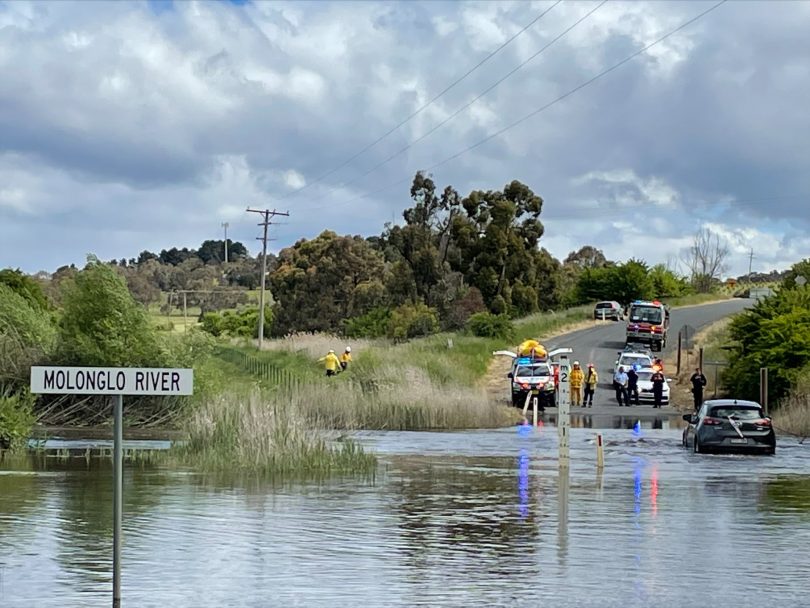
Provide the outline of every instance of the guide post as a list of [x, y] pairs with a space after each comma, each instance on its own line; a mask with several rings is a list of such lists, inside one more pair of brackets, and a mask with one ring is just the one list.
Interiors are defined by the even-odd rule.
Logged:
[[114, 475], [113, 534], [113, 608], [121, 607], [121, 561], [123, 510], [123, 395], [191, 395], [193, 391], [193, 369], [141, 368], [63, 367], [36, 366], [31, 368], [30, 389], [32, 394], [56, 394], [107, 395], [112, 397], [114, 424], [114, 448], [113, 469]]
[[559, 443], [559, 462], [560, 466], [568, 466], [569, 462], [570, 407], [570, 365], [567, 355], [560, 356], [559, 383], [558, 410], [558, 420], [557, 420]]

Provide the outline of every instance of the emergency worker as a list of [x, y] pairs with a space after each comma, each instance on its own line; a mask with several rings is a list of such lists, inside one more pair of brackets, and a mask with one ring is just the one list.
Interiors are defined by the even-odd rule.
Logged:
[[575, 361], [573, 364], [573, 368], [570, 373], [570, 382], [571, 404], [576, 407], [580, 407], [582, 404], [582, 386], [584, 378], [584, 373], [580, 367], [579, 361]]
[[588, 370], [584, 382], [584, 393], [583, 406], [588, 407], [593, 407], [593, 399], [596, 387], [598, 383], [598, 373], [591, 362], [588, 366]]
[[341, 369], [340, 361], [334, 350], [329, 350], [327, 355], [317, 360], [324, 363], [327, 377], [335, 376]]
[[351, 350], [351, 346], [346, 346], [344, 351], [340, 357], [340, 366], [343, 371], [345, 371], [352, 360]]

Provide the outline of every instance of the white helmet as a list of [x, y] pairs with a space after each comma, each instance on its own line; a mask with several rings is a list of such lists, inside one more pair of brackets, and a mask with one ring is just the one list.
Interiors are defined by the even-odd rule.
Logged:
[[578, 366], [580, 365], [579, 361], [574, 361], [573, 365]]
[[330, 349], [328, 352], [328, 354], [334, 354], [335, 352], [335, 351]]
[[349, 346], [347, 346], [345, 350], [345, 352], [350, 353], [351, 351], [351, 347]]

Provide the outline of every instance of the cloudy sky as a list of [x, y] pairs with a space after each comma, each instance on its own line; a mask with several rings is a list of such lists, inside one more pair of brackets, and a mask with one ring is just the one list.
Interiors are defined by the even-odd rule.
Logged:
[[[440, 188], [449, 183], [464, 193], [521, 179], [543, 197], [544, 245], [560, 258], [583, 244], [597, 245], [613, 260], [637, 256], [656, 263], [679, 257], [697, 228], [707, 226], [729, 241], [732, 251], [730, 274], [747, 272], [749, 247], [755, 248], [754, 270], [784, 267], [810, 253], [810, 2], [729, 2], [588, 85], [564, 96], [713, 5], [700, 2], [405, 2], [401, 3], [257, 2], [13, 2], [0, 2], [0, 265], [35, 271], [83, 261], [89, 251], [105, 259], [137, 256], [141, 250], [197, 245], [206, 238], [222, 238], [221, 222], [230, 222], [229, 235], [256, 251], [257, 219], [244, 212], [247, 206], [288, 209], [291, 217], [273, 229], [274, 250], [329, 228], [340, 233], [375, 235], [407, 206], [409, 181], [417, 169], [430, 169]], [[420, 109], [533, 21], [532, 25], [438, 99]], [[419, 110], [418, 114], [369, 149], [361, 151]]]

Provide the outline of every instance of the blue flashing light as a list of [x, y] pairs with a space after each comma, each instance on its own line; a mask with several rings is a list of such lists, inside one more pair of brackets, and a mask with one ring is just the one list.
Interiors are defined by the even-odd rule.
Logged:
[[641, 369], [641, 365], [637, 363], [633, 365], [633, 368], [635, 371], [639, 371]]
[[517, 363], [521, 365], [527, 365], [532, 363], [532, 359], [529, 357], [522, 357], [517, 359]]

